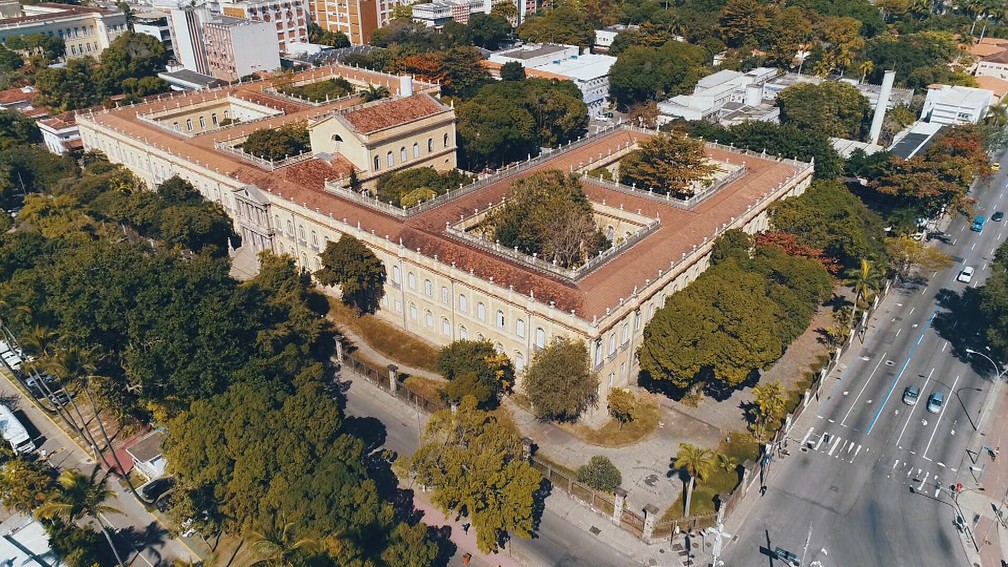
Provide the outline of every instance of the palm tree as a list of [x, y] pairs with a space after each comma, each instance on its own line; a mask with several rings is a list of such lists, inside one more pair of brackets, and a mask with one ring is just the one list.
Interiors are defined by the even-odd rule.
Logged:
[[755, 399], [755, 414], [756, 436], [762, 439], [764, 437], [766, 427], [771, 421], [780, 417], [784, 412], [786, 408], [786, 400], [784, 391], [780, 383], [775, 381], [767, 384], [756, 386], [753, 391]]
[[272, 526], [268, 534], [253, 531], [251, 546], [264, 563], [272, 567], [294, 567], [293, 559], [300, 551], [310, 551], [317, 548], [319, 544], [318, 540], [311, 538], [294, 539], [294, 523], [285, 521], [281, 516], [278, 530], [276, 525]]
[[985, 118], [985, 123], [992, 126], [1001, 127], [1008, 125], [1008, 101], [991, 107], [990, 108]]
[[858, 68], [862, 73], [862, 78], [860, 82], [864, 83], [868, 74], [870, 74], [874, 69], [874, 65], [872, 61], [867, 59], [860, 63]]
[[737, 471], [738, 463], [736, 459], [732, 457], [722, 454], [717, 454], [716, 459], [718, 468], [727, 472]]
[[[100, 378], [97, 374], [97, 363], [94, 349], [82, 349], [76, 346], [70, 346], [54, 357], [50, 357], [47, 370], [56, 377], [63, 386], [69, 384], [75, 386], [78, 391], [83, 391], [89, 402], [105, 443], [105, 448], [110, 451], [119, 471], [123, 472], [123, 476], [132, 494], [141, 501], [146, 501], [136, 491], [123, 466], [108, 434], [92, 391], [91, 384], [92, 380]], [[79, 416], [80, 412], [72, 397], [71, 401]], [[101, 458], [109, 465], [105, 458], [104, 453], [100, 452]]]
[[882, 274], [877, 270], [874, 264], [865, 259], [861, 259], [860, 269], [854, 272], [847, 283], [851, 285], [856, 294], [855, 308], [862, 299], [866, 299], [881, 287]]
[[104, 503], [113, 496], [113, 492], [106, 486], [106, 477], [96, 478], [100, 469], [96, 464], [89, 476], [71, 469], [64, 470], [59, 477], [57, 489], [51, 497], [36, 510], [37, 517], [51, 520], [57, 518], [68, 523], [75, 523], [83, 519], [89, 519], [97, 521], [111, 548], [119, 565], [124, 566], [105, 523], [103, 514], [123, 514], [119, 510]]
[[371, 102], [386, 98], [390, 95], [389, 89], [384, 86], [378, 86], [369, 84], [367, 88], [360, 92], [362, 102]]
[[681, 443], [673, 462], [673, 467], [686, 473], [689, 479], [684, 506], [684, 516], [689, 516], [692, 494], [694, 487], [695, 479], [705, 480], [712, 471], [714, 464], [714, 456], [712, 450], [705, 448], [700, 448], [688, 443]]

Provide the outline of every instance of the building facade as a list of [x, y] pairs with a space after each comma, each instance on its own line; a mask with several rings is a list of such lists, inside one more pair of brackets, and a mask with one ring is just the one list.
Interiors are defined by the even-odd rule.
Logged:
[[597, 118], [604, 113], [609, 91], [608, 72], [617, 59], [611, 56], [587, 53], [582, 55], [579, 48], [575, 46], [544, 44], [527, 44], [520, 47], [501, 50], [490, 55], [489, 62], [502, 64], [517, 62], [527, 69], [533, 70], [550, 77], [572, 81], [581, 91], [590, 116]]
[[[378, 316], [439, 346], [458, 339], [485, 339], [511, 358], [520, 376], [536, 351], [558, 336], [571, 337], [586, 343], [593, 369], [600, 377], [599, 395], [604, 399], [610, 388], [636, 382], [638, 371], [635, 353], [643, 338], [643, 327], [670, 295], [683, 288], [707, 267], [713, 241], [727, 229], [738, 228], [753, 232], [768, 228], [767, 208], [776, 200], [803, 192], [812, 178], [812, 165], [707, 144], [708, 158], [718, 165], [718, 181], [708, 190], [718, 198], [675, 203], [634, 188], [583, 178], [582, 184], [599, 220], [609, 218], [627, 235], [611, 251], [573, 271], [464, 235], [464, 227], [506, 197], [514, 176], [545, 169], [584, 171], [611, 163], [655, 133], [621, 126], [579, 141], [406, 211], [352, 190], [339, 181], [339, 163], [358, 162], [357, 154], [396, 168], [454, 161], [454, 147], [439, 145], [454, 128], [453, 112], [414, 97], [389, 100], [385, 109], [335, 102], [324, 108], [288, 108], [282, 114], [213, 131], [212, 136], [173, 131], [158, 122], [156, 112], [174, 112], [205, 99], [205, 95], [177, 95], [171, 100], [79, 116], [85, 147], [104, 151], [114, 163], [122, 163], [152, 185], [175, 173], [191, 182], [208, 199], [220, 203], [232, 218], [246, 246], [291, 255], [304, 270], [319, 269], [319, 255], [327, 243], [352, 234], [374, 251], [387, 270], [387, 283]], [[321, 144], [312, 159], [276, 169], [255, 168], [230, 153], [213, 152], [222, 137], [239, 137], [259, 128], [308, 119], [314, 145]], [[215, 100], [246, 98], [260, 82], [214, 91]], [[375, 73], [365, 78], [379, 85], [388, 80]], [[339, 68], [348, 76], [362, 71]]]
[[308, 17], [304, 2], [297, 0], [254, 0], [249, 1], [221, 3], [221, 11], [222, 15], [265, 22], [271, 22], [275, 27], [280, 52], [286, 53], [290, 43], [308, 43]]
[[391, 22], [393, 9], [402, 2], [398, 0], [308, 0], [308, 9], [311, 20], [324, 29], [346, 34], [352, 45], [364, 45], [368, 43], [373, 32]]
[[161, 42], [170, 58], [177, 60], [172, 39], [171, 27], [169, 23], [169, 16], [166, 14], [150, 13], [152, 14], [138, 14], [133, 25], [136, 33], [149, 35]]
[[928, 90], [922, 110], [920, 119], [927, 122], [950, 125], [957, 124], [976, 124], [985, 117], [994, 100], [993, 92], [988, 90], [969, 87], [942, 85], [931, 85]]
[[211, 20], [211, 13], [204, 7], [185, 7], [170, 9], [170, 27], [173, 46], [177, 61], [185, 68], [204, 75], [210, 74], [203, 34], [203, 24]]
[[20, 15], [0, 19], [0, 43], [11, 37], [38, 34], [42, 34], [63, 39], [65, 46], [65, 58], [70, 59], [88, 56], [96, 57], [119, 36], [127, 30], [126, 16], [122, 11], [74, 5], [50, 3], [43, 3], [34, 5], [22, 5]]
[[209, 75], [224, 81], [234, 81], [242, 77], [262, 71], [270, 72], [280, 68], [279, 49], [274, 26], [271, 22], [248, 20], [223, 16], [202, 25]]

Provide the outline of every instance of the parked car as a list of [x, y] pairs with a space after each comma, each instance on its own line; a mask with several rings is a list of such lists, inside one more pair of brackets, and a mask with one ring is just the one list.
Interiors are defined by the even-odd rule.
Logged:
[[941, 411], [944, 401], [944, 393], [940, 391], [934, 391], [930, 396], [928, 400], [927, 407], [927, 411], [931, 413], [938, 413]]
[[21, 369], [24, 359], [17, 353], [13, 351], [9, 351], [0, 355], [8, 367], [15, 371], [19, 371]]
[[992, 215], [991, 220], [995, 222], [1000, 222], [1002, 221], [1004, 217], [1004, 213], [1001, 211], [997, 211]]
[[960, 273], [957, 278], [958, 282], [970, 283], [972, 278], [974, 274], [974, 268], [967, 266]]
[[916, 384], [912, 384], [905, 389], [903, 395], [902, 401], [907, 405], [912, 406], [916, 404], [919, 398], [920, 392], [920, 388]]
[[151, 502], [155, 502], [163, 498], [167, 495], [174, 489], [175, 481], [173, 477], [161, 477], [150, 481], [139, 488], [138, 492], [142, 497]]

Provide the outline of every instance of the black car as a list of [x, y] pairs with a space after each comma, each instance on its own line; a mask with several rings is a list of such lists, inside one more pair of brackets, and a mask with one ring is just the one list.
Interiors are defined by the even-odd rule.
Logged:
[[1000, 222], [1002, 221], [1004, 217], [1004, 213], [1001, 211], [997, 211], [992, 215], [991, 220], [995, 222]]
[[147, 483], [140, 487], [139, 492], [143, 498], [150, 502], [155, 502], [159, 500], [169, 493], [174, 488], [175, 480], [170, 477], [161, 477]]

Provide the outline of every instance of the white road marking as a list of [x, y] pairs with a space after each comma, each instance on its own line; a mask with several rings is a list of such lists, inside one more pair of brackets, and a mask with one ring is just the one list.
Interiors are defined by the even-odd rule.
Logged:
[[813, 432], [814, 428], [810, 427], [808, 431], [802, 439], [800, 445], [804, 446], [809, 438]]
[[[916, 408], [918, 404], [915, 404], [910, 410], [907, 415], [907, 419], [896, 442], [896, 445], [899, 446], [901, 440], [909, 423], [913, 413]], [[928, 384], [935, 369], [934, 366], [929, 373], [927, 377], [921, 392], [925, 392]], [[910, 452], [913, 454], [913, 451]]]
[[892, 469], [894, 470], [898, 465], [900, 461], [897, 458], [894, 463]]
[[815, 451], [818, 451], [824, 440], [826, 435], [828, 434], [824, 433], [820, 436], [819, 440], [814, 448]]
[[899, 328], [897, 331], [895, 336], [899, 337], [898, 336], [900, 335], [902, 328]]
[[839, 438], [837, 438], [835, 442], [833, 444], [828, 453], [828, 456], [833, 456], [833, 453], [839, 445], [843, 440]]
[[987, 267], [987, 263], [985, 262], [982, 267], [982, 272], [984, 269], [985, 271]]
[[921, 491], [927, 480], [927, 475], [923, 475], [925, 476], [920, 480], [920, 484], [916, 490]]
[[878, 363], [871, 373], [860, 391], [852, 403], [847, 413], [840, 424], [844, 424], [856, 405], [858, 401], [882, 363], [886, 360], [887, 353], [884, 353], [880, 358]]
[[942, 348], [942, 352], [946, 352], [945, 351], [949, 344], [947, 340], [943, 345]]
[[939, 461], [939, 462], [936, 463], [941, 467], [944, 468], [947, 466], [945, 464]]
[[975, 242], [971, 245], [970, 250], [974, 250], [975, 248], [976, 243]]
[[924, 456], [924, 460], [926, 460], [930, 462], [934, 462], [933, 461], [931, 458]]
[[828, 419], [829, 423], [835, 423], [835, 420], [833, 419]]
[[857, 449], [852, 457], [851, 456], [850, 463], [853, 463], [860, 451], [862, 447], [860, 444], [859, 444]]
[[[929, 439], [929, 441], [924, 451], [924, 456], [926, 459], [926, 455], [932, 443], [935, 433], [936, 433], [941, 420], [949, 404], [947, 399], [943, 405], [942, 410], [938, 418], [935, 422], [935, 426]], [[956, 385], [960, 377], [958, 375], [949, 390], [950, 393], [955, 391]]]
[[957, 241], [957, 239], [954, 239], [952, 245], [954, 247]]
[[915, 309], [915, 307], [913, 307], [909, 313], [909, 315], [912, 315]]
[[934, 497], [938, 497], [939, 493], [941, 492], [941, 488], [939, 487], [935, 489]]
[[847, 451], [848, 454], [850, 454], [854, 447], [855, 443], [852, 442], [848, 448]]

